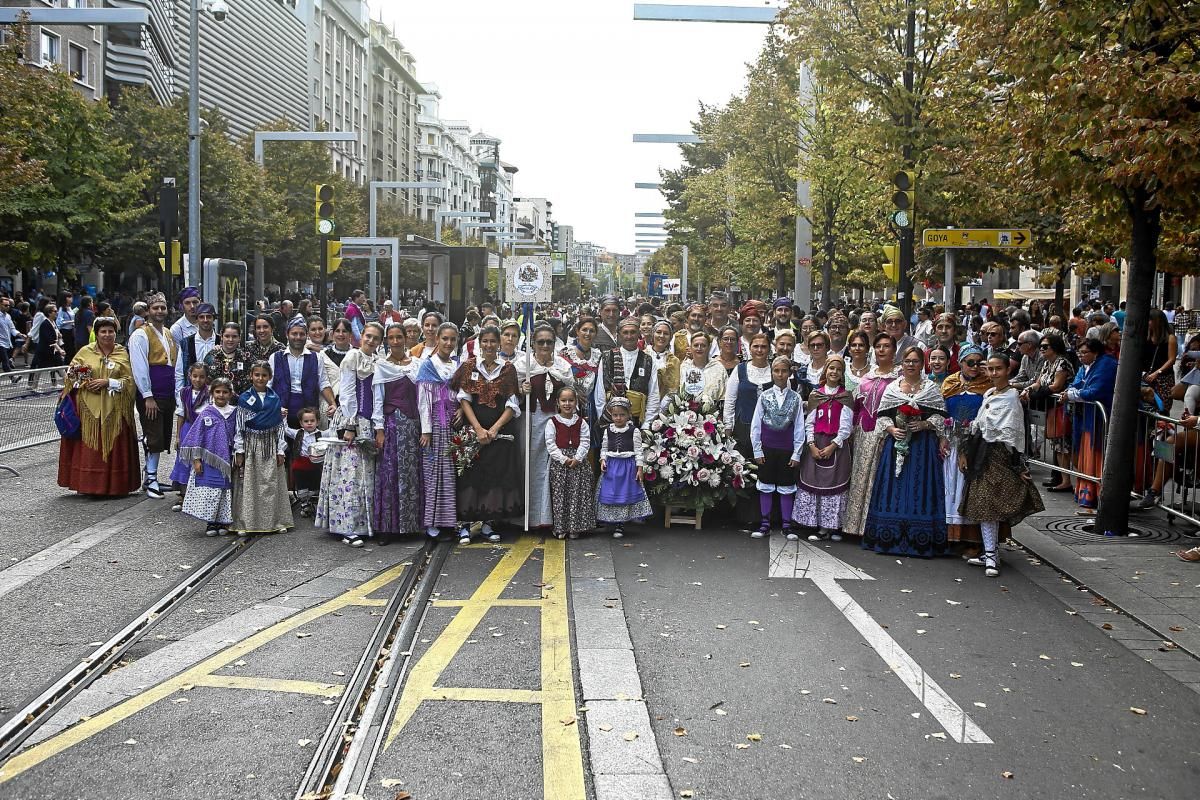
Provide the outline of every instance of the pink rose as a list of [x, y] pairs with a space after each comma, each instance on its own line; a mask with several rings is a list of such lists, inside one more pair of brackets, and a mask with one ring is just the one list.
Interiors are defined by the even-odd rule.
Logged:
[[688, 448], [687, 453], [689, 457], [694, 460], [699, 457], [700, 451], [697, 446], [693, 445]]
[[664, 455], [665, 456], [660, 456], [657, 460], [658, 465], [663, 466], [668, 463], [668, 458]]

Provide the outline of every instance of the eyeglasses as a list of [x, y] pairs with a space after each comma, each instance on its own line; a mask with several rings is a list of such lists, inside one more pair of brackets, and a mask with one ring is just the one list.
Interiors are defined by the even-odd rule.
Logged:
[[982, 360], [973, 360], [967, 361], [962, 362], [964, 366], [974, 368], [979, 366], [982, 362]]
[[538, 346], [550, 346], [553, 344], [553, 340], [547, 340], [544, 339], [540, 340], [536, 340], [535, 343]]
[[1051, 349], [1051, 346], [1047, 343], [1040, 343], [1038, 347], [1038, 349], [1043, 350], [1047, 350]]
[[922, 366], [923, 362], [920, 360], [906, 359], [901, 363], [905, 366]]

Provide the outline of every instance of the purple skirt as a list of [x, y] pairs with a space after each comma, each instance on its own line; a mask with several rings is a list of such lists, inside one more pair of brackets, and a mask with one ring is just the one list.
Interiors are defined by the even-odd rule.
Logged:
[[[187, 486], [191, 472], [192, 474], [192, 466], [190, 462], [186, 462], [177, 454], [170, 476], [173, 487], [181, 490]], [[184, 441], [193, 423], [185, 421], [181, 425], [177, 446]]]

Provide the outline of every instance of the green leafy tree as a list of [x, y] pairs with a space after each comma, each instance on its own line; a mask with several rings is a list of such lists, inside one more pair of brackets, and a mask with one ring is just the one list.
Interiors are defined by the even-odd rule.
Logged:
[[[1007, 130], [1019, 153], [1014, 163], [1017, 191], [1036, 191], [1041, 185], [1086, 207], [1086, 217], [1122, 227], [1130, 261], [1123, 349], [1135, 353], [1145, 340], [1154, 281], [1161, 250], [1177, 261], [1196, 258], [1196, 220], [1200, 212], [1200, 68], [1196, 34], [1200, 27], [1200, 4], [1189, 1], [1169, 3], [1158, 0], [1065, 0], [1050, 4], [1029, 0], [982, 0], [963, 16], [962, 44], [976, 70], [976, 77], [990, 83]], [[1139, 359], [1120, 359], [1108, 438], [1096, 528], [1120, 534], [1126, 531], [1137, 431], [1140, 373]], [[1174, 226], [1175, 234], [1163, 241], [1166, 225]]]
[[87, 100], [73, 89], [70, 77], [57, 69], [44, 70], [29, 67], [23, 59], [27, 27], [12, 26], [13, 36], [0, 46], [0, 265], [16, 270], [60, 268], [92, 258], [112, 235], [142, 211], [138, 190], [144, 175], [125, 169], [131, 144], [108, 136], [110, 111], [106, 103]]

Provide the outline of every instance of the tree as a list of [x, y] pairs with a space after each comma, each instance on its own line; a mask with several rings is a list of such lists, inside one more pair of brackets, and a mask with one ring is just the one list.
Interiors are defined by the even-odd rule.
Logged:
[[60, 268], [92, 258], [110, 236], [143, 211], [137, 192], [144, 175], [124, 170], [131, 145], [108, 135], [110, 111], [106, 103], [89, 101], [73, 90], [71, 79], [57, 68], [46, 70], [29, 67], [23, 59], [27, 26], [12, 26], [15, 35], [0, 45], [0, 265], [12, 269]]
[[[1200, 209], [1200, 79], [1196, 33], [1200, 28], [1200, 4], [1193, 1], [1133, 0], [1065, 0], [1042, 4], [1029, 0], [981, 0], [962, 16], [962, 42], [979, 78], [990, 82], [1008, 134], [1020, 149], [1014, 164], [1018, 191], [1034, 191], [1038, 185], [1087, 205], [1090, 218], [1121, 225], [1127, 238], [1130, 265], [1122, 350], [1137, 353], [1145, 339], [1164, 223], [1179, 225], [1170, 243], [1173, 259], [1197, 254], [1196, 222]], [[1120, 359], [1106, 450], [1096, 530], [1121, 534], [1128, 530], [1128, 503], [1133, 480], [1141, 359]]]

